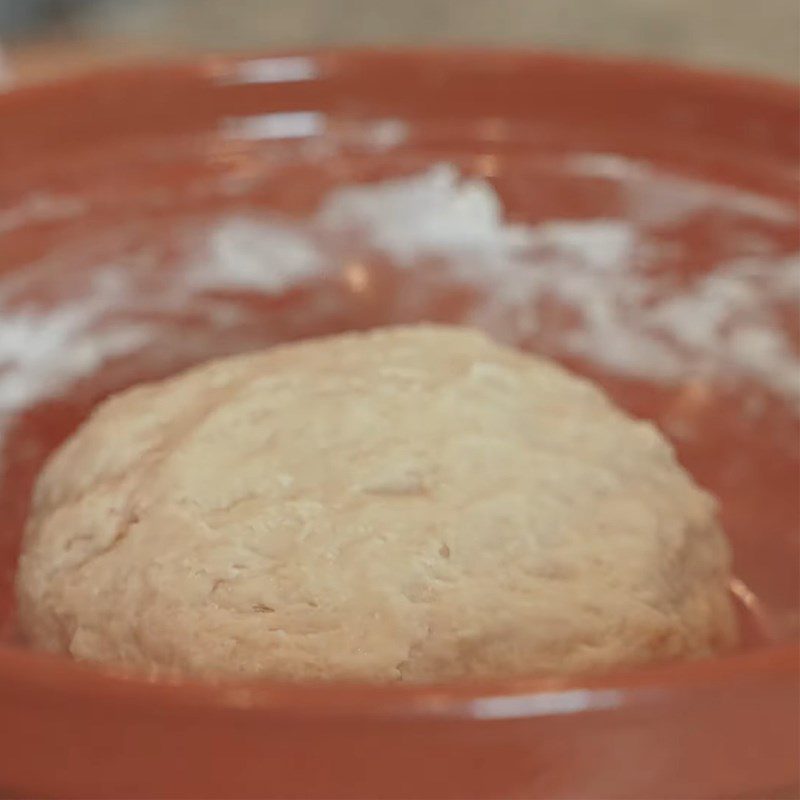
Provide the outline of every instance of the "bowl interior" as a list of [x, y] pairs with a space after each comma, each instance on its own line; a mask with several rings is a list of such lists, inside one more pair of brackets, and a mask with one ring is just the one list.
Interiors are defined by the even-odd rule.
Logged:
[[4, 133], [0, 154], [0, 620], [3, 647], [14, 647], [12, 574], [34, 477], [47, 456], [106, 394], [137, 382], [160, 377], [207, 358], [333, 331], [420, 320], [460, 322], [485, 328], [499, 338], [555, 358], [597, 381], [631, 413], [654, 420], [674, 443], [684, 465], [720, 499], [723, 524], [734, 547], [737, 597], [752, 616], [746, 647], [764, 647], [797, 636], [799, 547], [798, 356], [797, 104], [791, 89], [654, 68], [508, 55], [430, 57], [360, 53], [209, 61], [198, 66], [130, 70], [0, 96]]

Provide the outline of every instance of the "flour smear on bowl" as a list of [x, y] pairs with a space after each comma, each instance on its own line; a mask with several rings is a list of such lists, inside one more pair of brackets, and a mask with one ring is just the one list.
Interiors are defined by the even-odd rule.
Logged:
[[[610, 181], [628, 206], [615, 218], [549, 219], [532, 225], [510, 220], [494, 187], [483, 178], [463, 178], [454, 166], [442, 163], [420, 173], [388, 181], [339, 187], [328, 194], [312, 217], [302, 222], [251, 213], [230, 213], [193, 228], [178, 243], [180, 267], [170, 272], [170, 283], [154, 292], [149, 282], [157, 256], [140, 270], [123, 259], [97, 263], [79, 279], [64, 274], [58, 251], [0, 283], [0, 432], [19, 410], [63, 391], [73, 380], [98, 372], [106, 361], [170, 339], [167, 319], [191, 303], [207, 310], [209, 323], [224, 325], [247, 311], [219, 301], [215, 293], [228, 290], [278, 296], [345, 264], [330, 257], [331, 242], [352, 261], [361, 252], [379, 254], [401, 273], [437, 268], [445, 280], [481, 290], [465, 321], [485, 328], [502, 340], [526, 342], [552, 356], [579, 357], [613, 374], [670, 385], [695, 378], [726, 382], [754, 381], [796, 407], [800, 398], [800, 361], [786, 317], [796, 315], [800, 292], [800, 254], [784, 252], [767, 237], [752, 236], [738, 254], [679, 282], [662, 268], [665, 244], [650, 234], [660, 226], [685, 223], [709, 211], [788, 229], [794, 224], [794, 210], [768, 197], [664, 173], [618, 156], [587, 154], [568, 157], [560, 167], [567, 173]], [[0, 213], [0, 233], [43, 219], [62, 219], [82, 214], [78, 200], [38, 195]], [[51, 303], [25, 302], [32, 287], [47, 283]], [[553, 327], [546, 314], [554, 306], [574, 323]]]

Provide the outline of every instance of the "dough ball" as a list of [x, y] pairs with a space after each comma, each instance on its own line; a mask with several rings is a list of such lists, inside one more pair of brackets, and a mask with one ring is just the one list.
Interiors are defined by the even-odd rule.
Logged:
[[735, 642], [736, 630], [728, 589], [729, 555], [711, 497], [695, 485], [655, 427], [622, 414], [597, 388], [546, 360], [496, 345], [474, 330], [425, 325], [339, 335], [215, 361], [168, 380], [127, 390], [105, 402], [50, 460], [38, 482], [18, 573], [19, 614], [23, 631], [34, 646], [84, 659], [162, 673], [253, 675], [302, 680], [433, 681], [458, 678], [561, 674], [710, 654]]

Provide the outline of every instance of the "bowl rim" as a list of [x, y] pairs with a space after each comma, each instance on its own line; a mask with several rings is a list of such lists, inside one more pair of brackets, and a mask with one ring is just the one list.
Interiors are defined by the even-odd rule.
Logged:
[[[8, 644], [0, 644], [0, 694], [15, 693], [24, 686], [46, 697], [65, 696], [129, 706], [146, 706], [174, 711], [197, 709], [241, 709], [293, 715], [352, 715], [380, 717], [514, 718], [607, 710], [638, 700], [658, 702], [679, 692], [693, 694], [714, 689], [733, 691], [769, 680], [772, 685], [795, 686], [800, 668], [800, 648], [792, 641], [705, 659], [612, 671], [598, 675], [485, 680], [427, 684], [380, 684], [336, 682], [294, 683], [254, 678], [244, 679], [150, 678]], [[460, 60], [480, 60], [487, 65], [562, 70], [602, 70], [614, 77], [645, 83], [690, 88], [795, 108], [800, 120], [800, 90], [788, 80], [718, 71], [660, 61], [613, 56], [486, 47], [402, 48], [342, 47], [197, 54], [174, 59], [144, 59], [76, 72], [55, 80], [0, 87], [0, 113], [21, 96], [46, 101], [48, 94], [68, 87], [91, 93], [111, 81], [127, 76], [159, 76], [161, 81], [182, 76], [213, 82], [220, 70], [261, 58], [302, 57], [325, 60], [331, 68], [361, 59], [453, 65]]]
[[0, 86], [0, 102], [11, 97], [55, 90], [68, 85], [89, 87], [93, 84], [128, 75], [159, 73], [165, 76], [184, 74], [210, 79], [219, 78], [219, 70], [255, 60], [274, 58], [305, 58], [323, 60], [334, 67], [339, 63], [367, 58], [388, 61], [428, 61], [446, 64], [479, 60], [494, 67], [503, 63], [542, 68], [553, 67], [563, 69], [597, 69], [642, 81], [665, 81], [719, 91], [730, 90], [736, 94], [757, 97], [771, 103], [781, 102], [800, 109], [800, 83], [775, 75], [742, 73], [735, 70], [649, 57], [585, 52], [563, 48], [558, 49], [469, 45], [435, 46], [355, 46], [297, 47], [233, 50], [201, 50], [173, 56], [137, 56], [120, 62], [76, 68], [65, 75], [20, 83], [13, 80]]

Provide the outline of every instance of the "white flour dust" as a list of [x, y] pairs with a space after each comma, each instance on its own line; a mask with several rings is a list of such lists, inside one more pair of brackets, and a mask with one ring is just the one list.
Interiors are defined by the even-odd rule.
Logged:
[[[625, 216], [603, 219], [546, 221], [533, 225], [507, 222], [498, 193], [482, 179], [462, 179], [454, 167], [442, 164], [412, 177], [336, 189], [324, 200], [315, 216], [301, 224], [275, 218], [235, 215], [223, 217], [199, 232], [165, 291], [154, 291], [136, 271], [117, 264], [93, 267], [91, 281], [78, 295], [43, 308], [19, 301], [20, 275], [43, 276], [33, 267], [0, 284], [0, 430], [15, 411], [55, 393], [79, 377], [96, 372], [108, 358], [135, 352], [165, 333], [158, 321], [136, 321], [129, 311], [156, 311], [166, 318], [213, 289], [238, 289], [275, 295], [322, 274], [332, 260], [323, 243], [335, 239], [385, 254], [397, 269], [412, 271], [431, 255], [443, 262], [447, 279], [479, 287], [486, 298], [465, 321], [482, 326], [504, 339], [533, 341], [551, 355], [578, 355], [621, 375], [668, 383], [699, 377], [731, 381], [754, 380], [794, 403], [800, 400], [800, 360], [780, 314], [800, 303], [800, 256], [777, 252], [731, 258], [684, 284], [672, 284], [653, 265], [658, 261], [647, 226], [685, 220], [709, 206], [787, 226], [793, 222], [793, 211], [766, 197], [654, 172], [650, 167], [613, 156], [588, 155], [573, 158], [564, 166], [568, 173], [607, 178], [625, 187], [630, 207]], [[33, 218], [79, 213], [78, 204], [39, 197], [31, 205], [0, 214], [0, 226], [13, 227]], [[577, 320], [571, 325], [554, 330], [544, 318], [546, 308], [556, 302]]]
[[[546, 343], [553, 353], [579, 355], [618, 373], [649, 380], [676, 381], [698, 376], [754, 379], [795, 401], [800, 399], [800, 359], [778, 314], [780, 305], [795, 306], [800, 299], [800, 255], [740, 258], [720, 264], [685, 287], [664, 289], [664, 276], [650, 269], [645, 222], [676, 222], [702, 209], [719, 207], [781, 222], [792, 221], [792, 210], [768, 198], [666, 175], [656, 180], [650, 168], [615, 157], [588, 156], [571, 161], [570, 169], [610, 173], [630, 190], [631, 212], [625, 218], [551, 221], [532, 226], [505, 223], [499, 197], [484, 180], [461, 180], [453, 167], [440, 166], [413, 178], [340, 190], [328, 199], [318, 216], [321, 223], [335, 229], [358, 229], [372, 246], [389, 254], [397, 265], [411, 267], [424, 255], [446, 256], [453, 278], [481, 284], [489, 298], [473, 319], [509, 341], [544, 333], [536, 309], [554, 299], [578, 314], [581, 322]], [[679, 205], [683, 193], [687, 207]]]
[[0, 291], [0, 436], [13, 413], [58, 392], [76, 378], [93, 373], [109, 358], [134, 351], [150, 340], [153, 332], [145, 325], [127, 324], [99, 327], [99, 323], [115, 309], [123, 308], [127, 302], [126, 282], [120, 273], [109, 270], [100, 274], [81, 298], [68, 301], [49, 311], [25, 307], [12, 310], [4, 308], [2, 291]]
[[45, 220], [62, 219], [77, 216], [85, 210], [84, 204], [76, 198], [61, 197], [50, 194], [34, 192], [25, 197], [22, 201], [11, 209], [0, 211], [0, 235], [38, 220]]
[[796, 213], [794, 209], [770, 198], [730, 186], [722, 186], [695, 178], [690, 178], [661, 171], [644, 162], [628, 159], [618, 155], [588, 153], [573, 156], [567, 161], [566, 170], [571, 174], [586, 177], [606, 178], [625, 187], [628, 200], [627, 213], [630, 219], [644, 225], [656, 225], [662, 223], [672, 223], [689, 218], [700, 211], [708, 209], [719, 209], [751, 217], [789, 224], [795, 223]]

